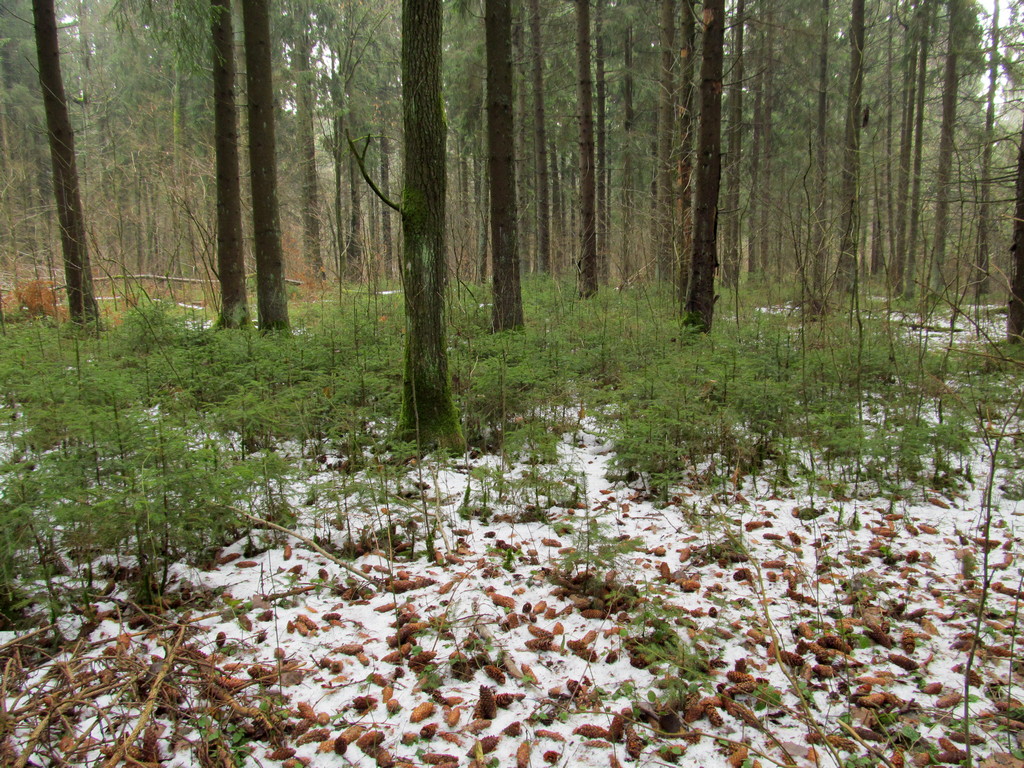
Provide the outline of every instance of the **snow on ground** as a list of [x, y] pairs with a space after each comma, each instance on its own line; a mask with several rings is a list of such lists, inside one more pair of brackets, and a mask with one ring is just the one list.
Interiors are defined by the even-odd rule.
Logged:
[[[158, 616], [141, 613], [119, 592], [77, 620], [89, 630], [80, 645], [48, 657], [32, 649], [39, 636], [4, 636], [0, 761], [19, 766], [124, 764], [286, 766], [612, 766], [629, 764], [706, 766], [956, 764], [965, 758], [964, 692], [973, 759], [981, 766], [1021, 766], [1021, 678], [1016, 640], [1023, 571], [1018, 561], [1021, 506], [997, 496], [986, 541], [983, 486], [961, 495], [924, 491], [901, 500], [784, 498], [751, 479], [740, 487], [680, 487], [667, 505], [649, 498], [642, 487], [607, 480], [614, 452], [594, 425], [564, 438], [557, 467], [522, 464], [503, 469], [496, 456], [422, 467], [371, 503], [348, 496], [347, 514], [306, 507], [297, 530], [307, 541], [269, 533], [236, 541], [208, 571], [177, 565], [173, 575], [182, 606]], [[388, 521], [419, 518], [415, 558], [387, 558]], [[350, 531], [374, 531], [358, 559], [337, 561], [312, 547], [312, 540], [340, 545]], [[311, 484], [322, 490], [352, 482], [325, 456]], [[978, 638], [974, 635], [985, 573], [991, 577]], [[423, 556], [425, 532], [435, 525], [434, 558]], [[988, 476], [982, 458], [975, 478]]]

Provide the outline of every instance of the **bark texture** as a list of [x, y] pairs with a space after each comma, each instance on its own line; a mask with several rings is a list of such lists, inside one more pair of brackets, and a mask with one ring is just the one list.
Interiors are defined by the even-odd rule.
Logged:
[[861, 108], [863, 79], [864, 22], [864, 0], [853, 0], [850, 27], [851, 58], [850, 63], [850, 84], [847, 107], [841, 185], [840, 251], [836, 279], [836, 288], [841, 292], [851, 293], [856, 290], [858, 273], [859, 191]]
[[70, 319], [79, 324], [97, 324], [99, 319], [98, 307], [93, 291], [90, 260], [88, 252], [83, 208], [80, 194], [73, 132], [68, 111], [62, 76], [55, 10], [53, 0], [33, 0], [33, 12], [39, 76], [45, 110], [53, 176], [53, 184], [59, 223]]
[[543, 49], [539, 0], [530, 0], [531, 60], [531, 67], [534, 103], [534, 154], [537, 191], [537, 271], [544, 273], [550, 272], [550, 201], [547, 155], [547, 148], [543, 72]]
[[714, 277], [718, 264], [716, 239], [721, 168], [721, 104], [723, 65], [723, 46], [725, 19], [724, 0], [706, 0], [703, 11], [704, 33], [703, 37], [700, 93], [701, 107], [698, 135], [693, 247], [684, 315], [685, 320], [707, 333], [712, 327], [715, 300]]
[[1011, 289], [1008, 308], [1007, 332], [1009, 341], [1017, 343], [1024, 341], [1024, 283], [1024, 125], [1022, 129], [1017, 161], [1016, 198], [1011, 255], [1012, 270]]
[[240, 180], [238, 146], [238, 124], [235, 91], [236, 68], [234, 54], [234, 39], [230, 0], [211, 0], [213, 53], [214, 115], [214, 138], [216, 161], [217, 228], [217, 258], [221, 300], [219, 328], [239, 328], [248, 324], [250, 320], [246, 293]]
[[243, 18], [248, 104], [249, 147], [257, 289], [257, 315], [260, 331], [288, 330], [289, 325], [277, 190], [276, 148], [269, 12], [269, 0], [244, 0], [243, 5]]
[[402, 272], [405, 298], [406, 334], [403, 398], [397, 433], [403, 439], [414, 441], [421, 450], [434, 446], [454, 450], [464, 447], [460, 423], [451, 395], [444, 322], [444, 297], [446, 281], [445, 218], [446, 192], [445, 163], [446, 129], [441, 90], [442, 24], [442, 0], [403, 0], [401, 53], [405, 155], [401, 211], [403, 227]]
[[521, 296], [517, 234], [517, 201], [513, 150], [514, 138], [511, 26], [511, 0], [485, 0], [485, 27], [487, 70], [487, 126], [490, 190], [490, 222], [493, 263], [493, 298], [492, 329], [497, 332], [521, 327], [524, 321]]
[[598, 263], [597, 258], [595, 198], [596, 194], [593, 110], [593, 87], [591, 71], [591, 55], [589, 9], [589, 0], [576, 0], [577, 35], [576, 39], [578, 86], [580, 223], [581, 250], [578, 271], [578, 293], [583, 299], [592, 296], [598, 291]]

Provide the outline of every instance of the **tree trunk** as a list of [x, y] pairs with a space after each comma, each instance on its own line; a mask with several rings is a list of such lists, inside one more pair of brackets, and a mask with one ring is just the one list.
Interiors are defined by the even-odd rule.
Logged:
[[942, 98], [942, 117], [939, 142], [938, 165], [936, 180], [937, 199], [935, 209], [935, 226], [930, 275], [930, 284], [933, 291], [940, 292], [946, 287], [944, 275], [948, 230], [948, 220], [950, 204], [954, 132], [956, 116], [956, 101], [958, 93], [958, 52], [962, 13], [960, 0], [949, 0], [949, 23], [947, 49], [944, 70]]
[[704, 29], [701, 74], [701, 106], [699, 126], [695, 199], [693, 249], [684, 314], [685, 321], [696, 325], [706, 333], [711, 329], [715, 302], [714, 277], [718, 265], [716, 240], [719, 190], [721, 171], [721, 104], [725, 15], [725, 0], [705, 0], [703, 15]]
[[975, 302], [979, 304], [982, 298], [990, 292], [989, 264], [990, 254], [991, 184], [992, 148], [995, 142], [994, 130], [995, 116], [995, 101], [999, 76], [1000, 55], [999, 50], [999, 2], [993, 5], [993, 13], [991, 23], [991, 48], [989, 58], [989, 86], [987, 95], [985, 133], [983, 142], [980, 199], [978, 214], [978, 245], [974, 279]]
[[576, 0], [577, 22], [577, 37], [576, 41], [578, 80], [579, 157], [580, 223], [581, 250], [578, 268], [578, 293], [581, 298], [588, 298], [598, 292], [598, 270], [596, 240], [595, 188], [593, 105], [593, 87], [590, 64], [591, 55], [589, 11], [589, 0]]
[[673, 179], [675, 170], [672, 160], [672, 150], [675, 138], [674, 131], [675, 93], [673, 67], [677, 54], [675, 46], [675, 0], [661, 0], [659, 20], [661, 60], [658, 106], [657, 147], [656, 224], [656, 262], [658, 279], [664, 281], [672, 280], [674, 276], [675, 253], [674, 238], [674, 210]]
[[733, 83], [729, 90], [728, 103], [729, 122], [728, 135], [728, 161], [724, 207], [728, 217], [726, 224], [727, 237], [723, 265], [723, 283], [733, 288], [738, 287], [742, 250], [742, 219], [740, 209], [743, 105], [744, 75], [744, 59], [743, 54], [746, 0], [737, 0], [736, 17], [733, 23], [733, 48], [734, 64], [732, 70]]
[[364, 265], [362, 226], [361, 195], [362, 183], [354, 157], [350, 154], [348, 163], [349, 171], [350, 204], [349, 213], [349, 226], [347, 242], [347, 261], [350, 271], [354, 269], [357, 280], [362, 278], [365, 274]]
[[674, 264], [673, 277], [676, 284], [676, 293], [682, 307], [686, 299], [690, 267], [687, 257], [692, 253], [693, 240], [691, 210], [694, 194], [692, 188], [694, 157], [694, 106], [696, 99], [695, 77], [697, 73], [696, 54], [697, 27], [693, 0], [682, 0], [681, 43], [679, 57], [681, 61], [679, 118], [679, 145], [675, 153], [677, 166], [676, 193], [675, 197], [678, 213], [675, 218], [678, 244], [675, 250], [678, 255], [678, 263]]
[[821, 34], [819, 52], [818, 93], [815, 144], [815, 162], [817, 190], [817, 200], [813, 218], [815, 231], [814, 247], [811, 253], [811, 277], [809, 289], [810, 312], [815, 315], [824, 311], [827, 291], [826, 282], [828, 255], [828, 211], [827, 136], [830, 27], [829, 23], [830, 9], [829, 0], [821, 0]]
[[487, 70], [487, 101], [488, 165], [490, 185], [490, 224], [493, 261], [493, 297], [492, 330], [496, 332], [522, 327], [524, 321], [521, 297], [517, 235], [517, 203], [513, 149], [514, 132], [511, 31], [511, 0], [485, 0], [485, 27]]
[[444, 312], [446, 277], [445, 219], [446, 203], [446, 127], [442, 96], [442, 0], [403, 0], [401, 53], [405, 158], [401, 211], [403, 227], [402, 268], [406, 316], [405, 363], [402, 407], [397, 430], [400, 438], [415, 442], [420, 450], [435, 445], [450, 451], [464, 447], [459, 418], [452, 398], [448, 367]]
[[1011, 255], [1011, 266], [1012, 272], [1011, 287], [1008, 309], [1007, 332], [1009, 341], [1017, 343], [1024, 341], [1024, 127], [1022, 127], [1017, 160], [1016, 197]]
[[[383, 205], [381, 209], [381, 219], [384, 265], [384, 274], [389, 279], [394, 273], [394, 265], [391, 211], [390, 207]], [[379, 149], [380, 155], [380, 168], [381, 188], [387, 194], [390, 187], [390, 147], [387, 135], [383, 134], [380, 139]]]
[[632, 278], [634, 269], [633, 262], [634, 249], [635, 187], [634, 155], [635, 131], [635, 118], [633, 100], [633, 29], [631, 25], [626, 28], [624, 39], [623, 107], [624, 115], [623, 123], [624, 137], [622, 183], [622, 255], [620, 279], [622, 284], [628, 284]]
[[303, 28], [295, 50], [296, 70], [296, 117], [302, 179], [302, 208], [303, 242], [305, 255], [314, 280], [322, 284], [326, 277], [321, 249], [319, 188], [314, 127], [315, 114], [315, 98], [313, 84], [314, 73], [311, 68], [310, 61], [313, 43], [308, 31]]
[[847, 107], [842, 174], [839, 265], [837, 269], [836, 286], [841, 293], [852, 293], [857, 290], [858, 278], [858, 253], [860, 153], [861, 101], [863, 77], [864, 23], [864, 0], [853, 0], [851, 16], [850, 38], [851, 42], [850, 83]]
[[269, 13], [269, 0], [246, 0], [243, 4], [243, 20], [248, 106], [249, 149], [256, 267], [258, 323], [261, 331], [287, 330], [289, 326], [277, 191], [276, 149]]
[[84, 215], [80, 194], [74, 144], [74, 135], [69, 117], [61, 70], [56, 18], [53, 0], [33, 0], [33, 14], [40, 86], [42, 90], [50, 149], [53, 175], [53, 184], [60, 230], [70, 319], [77, 324], [99, 324], [99, 312], [93, 289], [90, 260], [87, 245]]
[[933, 19], [933, 4], [927, 0], [922, 0], [923, 22], [921, 28], [921, 39], [918, 50], [918, 58], [914, 123], [914, 158], [913, 162], [910, 221], [907, 244], [903, 296], [909, 299], [915, 296], [917, 285], [917, 254], [921, 207], [921, 192], [923, 153], [923, 127], [931, 28]]
[[895, 295], [902, 295], [904, 291], [905, 267], [907, 260], [907, 216], [909, 201], [911, 158], [914, 131], [917, 81], [916, 72], [918, 51], [924, 20], [923, 3], [916, 8], [913, 25], [907, 32], [903, 82], [904, 96], [901, 113], [899, 163], [896, 188], [895, 246], [890, 268], [890, 281]]
[[550, 272], [551, 250], [551, 222], [549, 190], [543, 73], [543, 50], [541, 32], [539, 0], [530, 0], [531, 57], [534, 106], [534, 156], [537, 191], [536, 200], [537, 228], [537, 271], [544, 273]]
[[606, 90], [603, 15], [606, 0], [595, 0], [595, 56], [596, 134], [596, 244], [598, 255], [599, 282], [607, 283], [609, 269], [608, 228], [609, 224], [608, 207], [608, 180], [607, 176], [608, 164], [606, 118]]
[[237, 112], [234, 87], [236, 71], [234, 53], [234, 36], [230, 0], [211, 0], [213, 49], [214, 115], [214, 139], [216, 160], [217, 212], [217, 256], [221, 303], [218, 325], [224, 328], [241, 328], [250, 322], [246, 292], [238, 144]]

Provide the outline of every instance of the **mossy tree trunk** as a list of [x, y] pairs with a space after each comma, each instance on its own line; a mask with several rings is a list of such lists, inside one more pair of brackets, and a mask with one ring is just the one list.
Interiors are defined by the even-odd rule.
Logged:
[[1024, 128], [1023, 126], [1017, 159], [1016, 198], [1011, 256], [1012, 279], [1008, 310], [1007, 332], [1009, 341], [1017, 343], [1024, 341]]
[[73, 131], [69, 116], [62, 77], [55, 10], [53, 0], [33, 0], [33, 11], [40, 84], [43, 96], [53, 173], [53, 185], [59, 222], [70, 317], [73, 322], [81, 324], [98, 323], [99, 315], [92, 284], [90, 260], [88, 253], [83, 208], [80, 195]]
[[246, 295], [238, 147], [237, 109], [235, 98], [235, 83], [236, 71], [233, 43], [234, 39], [230, 0], [211, 0], [211, 18], [213, 50], [214, 120], [214, 140], [216, 160], [217, 230], [217, 257], [221, 299], [221, 307], [218, 325], [223, 328], [239, 328], [249, 323], [249, 312]]
[[464, 446], [459, 419], [451, 394], [444, 326], [444, 299], [446, 279], [445, 220], [446, 189], [445, 166], [446, 129], [441, 90], [442, 0], [403, 0], [401, 64], [402, 68], [405, 151], [403, 194], [400, 206], [403, 225], [403, 249], [401, 265], [405, 297], [406, 335], [403, 401], [398, 426], [399, 437], [415, 442], [422, 449], [435, 446], [453, 450]]
[[260, 331], [287, 330], [289, 326], [277, 191], [276, 147], [269, 12], [269, 0], [244, 0], [243, 17], [249, 124], [249, 149], [257, 281], [257, 309]]

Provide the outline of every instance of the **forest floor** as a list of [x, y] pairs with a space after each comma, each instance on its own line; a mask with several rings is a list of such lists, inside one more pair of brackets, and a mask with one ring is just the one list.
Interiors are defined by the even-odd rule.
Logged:
[[[309, 489], [346, 484], [343, 459], [324, 455], [308, 461], [314, 474], [289, 490], [298, 537], [259, 528], [220, 553], [210, 569], [175, 565], [166, 610], [141, 609], [111, 582], [110, 597], [59, 619], [63, 636], [81, 638], [55, 652], [42, 631], [3, 634], [3, 762], [9, 765], [163, 765], [468, 766], [763, 765], [827, 766], [959, 764], [970, 754], [976, 766], [1019, 766], [1024, 714], [1016, 638], [1024, 572], [1018, 563], [1020, 505], [994, 494], [988, 504], [988, 458], [979, 452], [972, 491], [946, 494], [928, 488], [902, 499], [820, 498], [747, 479], [709, 493], [698, 477], [663, 502], [649, 496], [641, 481], [609, 480], [614, 446], [583, 416], [563, 435], [557, 465], [503, 464], [497, 456], [422, 463], [395, 488], [338, 497], [327, 516]], [[385, 556], [391, 519], [402, 506], [422, 532], [432, 531], [432, 554]], [[348, 528], [367, 531], [355, 560], [335, 558]], [[540, 475], [547, 477], [546, 494], [534, 494]]]
[[895, 312], [879, 301], [860, 317], [806, 320], [795, 307], [772, 300], [721, 324], [713, 335], [682, 338], [671, 304], [639, 291], [601, 297], [599, 312], [543, 285], [531, 292], [531, 316], [546, 318], [511, 336], [489, 334], [489, 310], [469, 294], [452, 314], [452, 367], [471, 452], [416, 460], [387, 436], [401, 390], [401, 297], [358, 295], [339, 306], [310, 303], [302, 330], [286, 337], [204, 331], [205, 314], [180, 318], [159, 303], [132, 310], [94, 340], [39, 323], [10, 326], [0, 360], [0, 620], [21, 623], [0, 633], [0, 764], [14, 766], [281, 767], [313, 766], [696, 766], [702, 768], [952, 765], [1024, 768], [1024, 664], [1019, 641], [1024, 590], [1020, 360], [996, 343], [1005, 318], [997, 306], [967, 314]]

